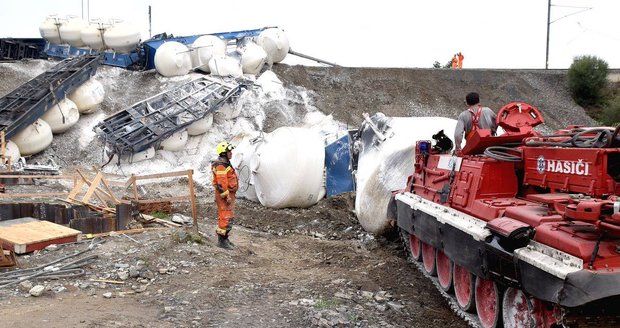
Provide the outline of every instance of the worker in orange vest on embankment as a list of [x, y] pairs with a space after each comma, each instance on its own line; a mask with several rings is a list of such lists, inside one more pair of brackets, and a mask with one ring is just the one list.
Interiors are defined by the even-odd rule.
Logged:
[[458, 69], [462, 69], [462, 66], [464, 57], [460, 51], [457, 55], [458, 57]]

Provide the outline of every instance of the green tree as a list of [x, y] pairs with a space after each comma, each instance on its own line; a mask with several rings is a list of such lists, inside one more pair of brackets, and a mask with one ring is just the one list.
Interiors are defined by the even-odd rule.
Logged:
[[620, 95], [618, 95], [610, 102], [608, 106], [605, 107], [600, 116], [600, 119], [603, 124], [609, 126], [614, 126], [620, 123]]
[[601, 105], [603, 101], [603, 91], [607, 85], [608, 65], [605, 61], [595, 56], [580, 56], [575, 58], [568, 71], [568, 80], [569, 88], [575, 101], [580, 105], [584, 106], [593, 105]]

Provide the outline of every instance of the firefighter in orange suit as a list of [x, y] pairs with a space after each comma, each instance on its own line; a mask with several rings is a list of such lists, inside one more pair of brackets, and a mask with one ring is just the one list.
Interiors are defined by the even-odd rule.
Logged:
[[464, 56], [463, 56], [461, 52], [460, 52], [457, 54], [458, 58], [458, 69], [462, 69]]
[[227, 249], [231, 249], [234, 245], [228, 239], [232, 227], [234, 215], [235, 195], [238, 188], [238, 179], [235, 171], [230, 162], [232, 155], [233, 146], [226, 141], [222, 141], [216, 147], [216, 151], [219, 156], [216, 160], [212, 162], [213, 182], [215, 190], [215, 199], [218, 210], [218, 226], [216, 230], [218, 237], [218, 246]]
[[457, 54], [454, 54], [453, 58], [452, 59], [452, 64], [451, 68], [453, 69], [457, 69], [458, 65], [458, 59]]

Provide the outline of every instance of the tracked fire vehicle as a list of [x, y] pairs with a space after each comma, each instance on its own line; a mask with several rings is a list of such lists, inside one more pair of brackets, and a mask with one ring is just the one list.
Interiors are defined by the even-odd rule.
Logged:
[[444, 149], [437, 149], [430, 140], [417, 141], [414, 158], [414, 168], [405, 189], [394, 193], [388, 211], [399, 227], [413, 259], [420, 261], [425, 271], [436, 278], [439, 286], [454, 295], [455, 301], [462, 310], [476, 313], [482, 327], [616, 327], [620, 326], [620, 150], [619, 128], [570, 126], [551, 135], [541, 135], [532, 129], [544, 121], [538, 109], [528, 104], [515, 102], [505, 106], [498, 112], [498, 123], [506, 132], [500, 136], [491, 136], [490, 130], [474, 129], [459, 157]]

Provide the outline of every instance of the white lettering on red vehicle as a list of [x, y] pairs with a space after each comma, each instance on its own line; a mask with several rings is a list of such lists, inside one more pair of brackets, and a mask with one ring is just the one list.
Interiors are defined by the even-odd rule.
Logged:
[[545, 172], [556, 173], [560, 173], [578, 175], [589, 175], [589, 163], [582, 160], [584, 159], [580, 159], [576, 161], [554, 160], [546, 160], [542, 155], [537, 158], [537, 171], [541, 174]]

